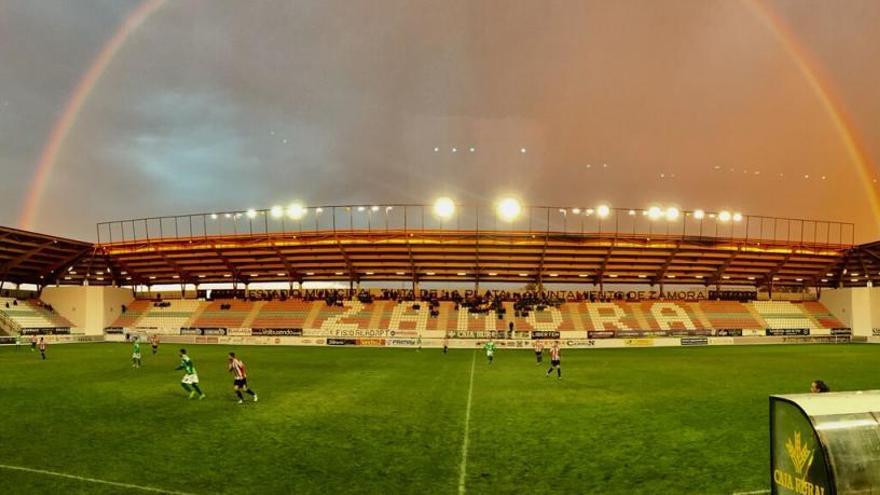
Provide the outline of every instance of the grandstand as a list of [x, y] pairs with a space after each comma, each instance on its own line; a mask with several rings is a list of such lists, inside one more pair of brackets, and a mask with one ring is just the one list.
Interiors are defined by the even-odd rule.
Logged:
[[140, 300], [110, 325], [114, 328], [153, 330], [168, 334], [178, 334], [182, 328], [273, 328], [302, 329], [306, 334], [329, 336], [381, 330], [396, 333], [416, 333], [437, 337], [445, 335], [485, 336], [491, 333], [504, 334], [511, 322], [517, 334], [537, 332], [559, 332], [562, 338], [587, 338], [595, 332], [622, 332], [630, 337], [633, 332], [656, 335], [707, 331], [710, 336], [721, 330], [810, 329], [819, 335], [845, 326], [820, 302], [758, 301], [750, 302], [716, 301], [569, 302], [521, 313], [514, 310], [512, 302], [506, 303], [503, 315], [492, 311], [477, 313], [448, 301], [438, 303], [437, 315], [433, 316], [427, 303], [380, 301], [364, 304], [356, 300], [347, 300], [341, 305], [295, 299], [280, 301], [257, 301], [223, 300], [213, 301], [168, 299], [161, 303]]
[[[8, 282], [29, 283], [53, 294], [65, 287], [114, 288], [112, 307], [79, 333], [100, 334], [105, 329], [191, 335], [207, 329], [253, 336], [268, 330], [287, 331], [286, 336], [404, 336], [478, 338], [490, 335], [524, 338], [540, 335], [583, 340], [679, 335], [756, 336], [805, 332], [813, 337], [841, 333], [853, 323], [823, 302], [826, 294], [836, 306], [835, 289], [873, 283], [880, 270], [877, 243], [854, 246], [852, 224], [743, 215], [725, 221], [723, 212], [676, 211], [676, 222], [661, 225], [650, 210], [609, 208], [605, 221], [574, 207], [524, 207], [529, 214], [505, 227], [483, 216], [491, 208], [461, 208], [451, 230], [425, 214], [431, 205], [297, 207], [300, 218], [314, 218], [313, 228], [301, 221], [295, 229], [273, 210], [209, 213], [99, 223], [97, 243], [91, 244], [10, 229], [0, 230], [0, 246]], [[37, 302], [0, 312], [17, 327], [59, 328], [72, 326], [62, 316], [46, 312]], [[197, 297], [145, 300], [143, 291], [162, 284], [196, 287], [217, 283], [233, 289], [209, 301], [201, 290]], [[326, 301], [292, 288], [310, 283], [347, 284], [348, 288]], [[458, 288], [480, 304], [440, 298], [419, 288], [429, 282]], [[480, 290], [481, 285], [533, 286], [532, 302]], [[402, 283], [412, 284], [407, 293], [358, 290], [361, 283]], [[282, 282], [290, 287], [270, 297], [248, 297], [250, 287]], [[385, 220], [375, 225], [362, 213], [380, 212]], [[569, 288], [552, 297], [552, 286]], [[574, 287], [592, 288], [591, 295]]]

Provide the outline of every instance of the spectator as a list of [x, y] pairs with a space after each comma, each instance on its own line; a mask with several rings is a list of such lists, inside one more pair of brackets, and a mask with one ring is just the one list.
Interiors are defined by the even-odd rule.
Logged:
[[825, 393], [830, 392], [830, 387], [822, 380], [816, 380], [811, 383], [810, 389], [811, 393]]

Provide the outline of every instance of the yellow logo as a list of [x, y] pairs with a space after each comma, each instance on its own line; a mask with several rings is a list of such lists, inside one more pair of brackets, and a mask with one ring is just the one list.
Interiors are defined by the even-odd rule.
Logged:
[[801, 441], [801, 432], [795, 432], [794, 437], [787, 440], [785, 446], [787, 452], [797, 472], [801, 477], [805, 477], [814, 459], [813, 449], [809, 449], [806, 444]]

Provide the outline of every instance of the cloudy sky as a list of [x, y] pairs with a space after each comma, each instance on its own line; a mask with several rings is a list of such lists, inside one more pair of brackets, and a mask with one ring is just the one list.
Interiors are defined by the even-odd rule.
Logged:
[[[307, 204], [429, 202], [442, 193], [461, 201], [490, 203], [501, 193], [515, 192], [528, 203], [567, 205], [609, 204], [638, 209], [658, 201], [688, 209], [736, 209], [747, 213], [856, 222], [859, 241], [880, 237], [869, 195], [877, 193], [880, 140], [880, 1], [602, 0], [309, 0], [166, 0], [125, 39], [93, 87], [60, 147], [29, 228], [93, 241], [98, 220], [269, 206], [299, 200]], [[138, 0], [0, 0], [0, 225], [18, 226], [42, 153], [79, 82], [125, 19], [143, 3]]]

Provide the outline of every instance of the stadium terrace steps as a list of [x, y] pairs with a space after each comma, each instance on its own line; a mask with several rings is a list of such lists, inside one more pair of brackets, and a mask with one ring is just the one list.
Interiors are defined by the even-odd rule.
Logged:
[[796, 328], [804, 328], [815, 329], [819, 328], [818, 323], [802, 311], [800, 307], [792, 303], [780, 301], [754, 301], [751, 305], [767, 324], [767, 328], [779, 329]]
[[845, 324], [836, 317], [820, 302], [807, 302], [800, 303], [802, 311], [814, 319], [819, 326], [826, 328], [844, 328]]
[[697, 304], [707, 319], [711, 327], [716, 329], [721, 328], [762, 329], [766, 327], [749, 309], [746, 304], [730, 301], [702, 301]]
[[188, 326], [193, 315], [203, 302], [198, 300], [188, 299], [182, 300], [173, 300], [161, 301], [169, 306], [157, 306], [155, 302], [150, 304], [143, 315], [135, 325], [138, 328], [179, 328]]
[[[285, 301], [273, 301], [265, 302], [254, 316], [251, 323], [251, 328], [305, 328], [305, 322], [313, 308], [313, 303], [300, 300], [287, 300]], [[317, 304], [325, 304], [321, 302]]]
[[136, 300], [127, 305], [126, 306], [126, 311], [122, 313], [111, 326], [121, 328], [129, 328], [136, 327], [141, 318], [148, 310], [152, 305], [152, 301], [142, 300]]
[[[221, 301], [169, 300], [170, 306], [165, 308], [155, 307], [152, 301], [135, 301], [113, 326], [129, 328], [153, 328], [162, 333], [175, 333], [182, 327], [215, 328], [297, 328], [309, 331], [314, 335], [354, 335], [363, 330], [389, 331], [391, 335], [429, 336], [507, 331], [511, 322], [516, 332], [557, 331], [566, 338], [592, 331], [640, 330], [651, 331], [678, 331], [724, 329], [819, 329], [842, 328], [843, 324], [820, 302], [796, 303], [772, 301], [745, 303], [730, 301], [713, 301], [573, 302], [518, 314], [510, 302], [503, 303], [506, 311], [501, 319], [493, 310], [487, 313], [471, 313], [464, 307], [456, 308], [453, 302], [439, 302], [438, 317], [430, 317], [430, 304], [409, 302], [379, 301], [366, 304], [359, 301], [346, 301], [341, 305], [328, 305], [323, 301], [307, 301], [293, 299], [282, 301], [250, 301], [228, 300]], [[219, 309], [224, 303], [232, 306], [227, 310]]]
[[[245, 320], [254, 308], [255, 302], [235, 300], [216, 300], [209, 303], [207, 307], [200, 313], [199, 317], [193, 320], [189, 326], [200, 328], [241, 328]], [[228, 305], [230, 309], [220, 309], [224, 305]]]
[[71, 323], [64, 318], [57, 314], [49, 311], [38, 303], [34, 301], [17, 301], [13, 298], [0, 298], [0, 311], [7, 317], [22, 328], [72, 328]]

